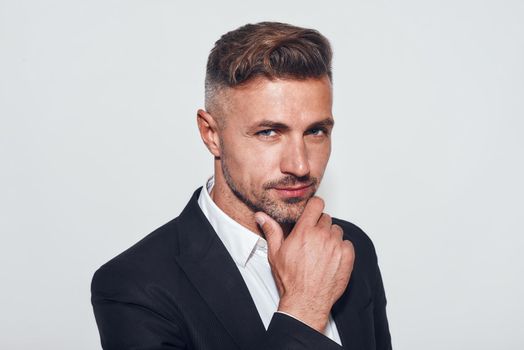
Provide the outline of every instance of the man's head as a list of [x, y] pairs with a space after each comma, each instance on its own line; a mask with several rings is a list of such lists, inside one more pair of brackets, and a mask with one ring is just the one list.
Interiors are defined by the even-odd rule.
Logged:
[[198, 111], [198, 122], [202, 138], [215, 158], [215, 188], [214, 199], [229, 214], [243, 221], [242, 217], [263, 210], [281, 224], [292, 224], [299, 218], [307, 201], [317, 189], [328, 161], [331, 148], [330, 135], [333, 123], [332, 113], [331, 68], [332, 53], [328, 40], [316, 31], [275, 22], [265, 22], [244, 26], [225, 34], [217, 41], [208, 58], [206, 77], [206, 111]]

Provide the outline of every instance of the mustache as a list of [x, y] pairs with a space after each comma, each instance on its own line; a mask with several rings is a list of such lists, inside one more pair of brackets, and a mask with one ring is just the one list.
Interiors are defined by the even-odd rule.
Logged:
[[288, 175], [278, 180], [275, 180], [268, 182], [263, 185], [263, 188], [266, 190], [276, 187], [294, 186], [301, 185], [306, 186], [311, 185], [315, 186], [319, 183], [318, 178], [307, 175], [300, 177], [295, 176], [291, 175]]

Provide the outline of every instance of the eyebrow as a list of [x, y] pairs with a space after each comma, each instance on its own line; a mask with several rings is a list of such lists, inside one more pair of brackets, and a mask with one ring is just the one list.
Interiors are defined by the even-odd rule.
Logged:
[[318, 122], [315, 122], [311, 124], [308, 128], [309, 129], [313, 127], [326, 127], [324, 128], [332, 127], [334, 126], [334, 122], [333, 118], [329, 117], [325, 119]]
[[[269, 120], [263, 120], [256, 125], [256, 127], [263, 127], [272, 129], [276, 129], [285, 131], [290, 129], [290, 126], [285, 124], [281, 122], [277, 122]], [[306, 129], [310, 129], [314, 127], [333, 127], [334, 123], [334, 122], [333, 118], [329, 117], [325, 119], [311, 124]]]
[[283, 123], [269, 120], [264, 120], [259, 123], [255, 126], [258, 128], [262, 127], [263, 128], [275, 129], [282, 130], [289, 130], [290, 128], [289, 126]]

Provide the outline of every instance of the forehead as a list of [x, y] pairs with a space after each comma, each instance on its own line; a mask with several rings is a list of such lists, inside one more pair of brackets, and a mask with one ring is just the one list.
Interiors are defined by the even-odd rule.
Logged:
[[275, 79], [257, 78], [239, 87], [225, 89], [224, 101], [228, 124], [231, 122], [240, 125], [256, 123], [262, 120], [270, 120], [287, 124], [309, 123], [332, 117], [332, 86], [330, 80], [326, 77], [298, 80], [288, 79]]

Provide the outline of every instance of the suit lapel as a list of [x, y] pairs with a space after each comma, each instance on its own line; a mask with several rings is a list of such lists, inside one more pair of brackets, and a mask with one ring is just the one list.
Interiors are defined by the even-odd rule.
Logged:
[[249, 344], [263, 336], [265, 332], [264, 326], [246, 285], [233, 260], [200, 209], [197, 201], [201, 188], [196, 191], [188, 204], [178, 219], [180, 254], [175, 258], [183, 270], [220, 321], [237, 344], [243, 349], [249, 348]]

